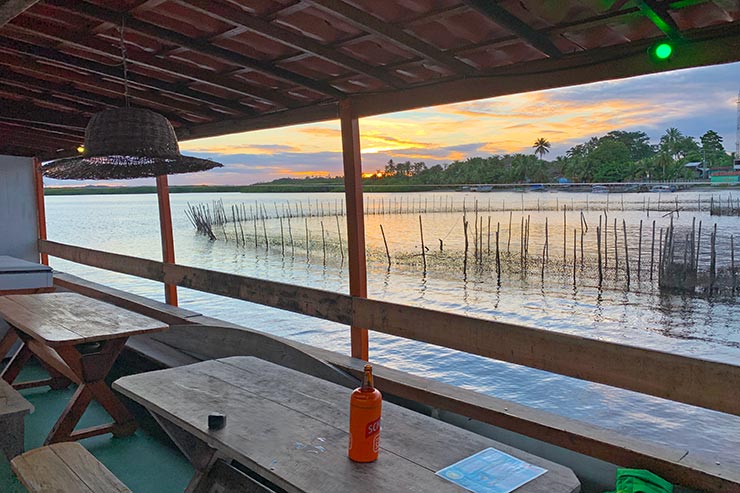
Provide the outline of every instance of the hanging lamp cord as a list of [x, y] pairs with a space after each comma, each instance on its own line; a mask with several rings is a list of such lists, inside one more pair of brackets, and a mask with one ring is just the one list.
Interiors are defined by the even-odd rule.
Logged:
[[125, 15], [122, 17], [120, 31], [120, 47], [122, 59], [122, 63], [124, 80], [124, 95], [125, 105], [127, 108], [130, 106], [129, 101], [129, 85], [128, 81], [127, 58], [127, 52], [124, 41]]

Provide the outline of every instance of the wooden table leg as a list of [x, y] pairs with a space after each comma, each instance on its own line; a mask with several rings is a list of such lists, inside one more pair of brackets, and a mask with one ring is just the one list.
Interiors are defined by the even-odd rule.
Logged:
[[[106, 433], [112, 433], [116, 436], [126, 436], [131, 434], [138, 428], [134, 417], [103, 381], [126, 343], [126, 337], [101, 342], [101, 350], [89, 353], [81, 352], [76, 346], [63, 346], [55, 348], [56, 352], [78, 378], [80, 383], [75, 393], [44, 443], [46, 444], [76, 440]], [[76, 425], [93, 399], [100, 403], [113, 419], [112, 423], [74, 431]]]
[[18, 339], [18, 337], [15, 331], [12, 327], [9, 327], [2, 339], [0, 339], [0, 361], [5, 359], [13, 345]]
[[29, 349], [28, 345], [24, 343], [22, 346], [14, 356], [9, 364], [2, 373], [2, 377], [7, 383], [12, 384], [18, 376], [26, 362], [29, 360], [32, 355], [32, 351]]

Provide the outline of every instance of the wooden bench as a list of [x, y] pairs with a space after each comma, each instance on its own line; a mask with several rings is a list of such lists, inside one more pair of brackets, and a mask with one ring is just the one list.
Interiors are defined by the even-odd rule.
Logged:
[[24, 451], [24, 420], [25, 416], [34, 410], [33, 406], [16, 391], [11, 385], [0, 379], [0, 431], [0, 449], [6, 456], [10, 460]]
[[30, 493], [72, 492], [79, 493], [132, 493], [129, 489], [112, 473], [80, 444], [76, 442], [68, 442], [49, 445], [29, 451], [11, 460], [11, 468]]

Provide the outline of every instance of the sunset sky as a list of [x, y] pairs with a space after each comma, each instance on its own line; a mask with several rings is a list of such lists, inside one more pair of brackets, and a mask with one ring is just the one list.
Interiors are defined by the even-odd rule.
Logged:
[[[552, 143], [551, 152], [544, 157], [550, 161], [574, 145], [612, 130], [640, 130], [646, 132], [655, 144], [668, 127], [676, 127], [686, 135], [698, 137], [711, 128], [724, 138], [725, 150], [735, 151], [738, 91], [740, 87], [740, 63], [684, 70], [633, 78], [435, 107], [360, 119], [363, 169], [368, 172], [383, 168], [388, 161], [423, 161], [429, 166], [468, 157], [521, 152], [531, 154], [533, 141], [542, 136]], [[338, 121], [328, 122], [181, 142], [182, 153], [213, 159], [224, 164], [223, 168], [201, 173], [170, 176], [170, 184], [218, 184], [241, 185], [267, 181], [281, 177], [341, 175], [341, 145]], [[47, 185], [103, 184], [128, 185], [154, 184], [154, 180], [130, 180], [123, 182], [71, 182], [46, 179]]]

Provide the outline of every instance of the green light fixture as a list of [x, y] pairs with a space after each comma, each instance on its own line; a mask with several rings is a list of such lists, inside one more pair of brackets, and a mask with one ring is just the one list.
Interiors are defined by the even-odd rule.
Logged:
[[665, 61], [671, 58], [673, 51], [673, 46], [668, 42], [663, 41], [653, 45], [649, 51], [651, 58], [659, 62]]

